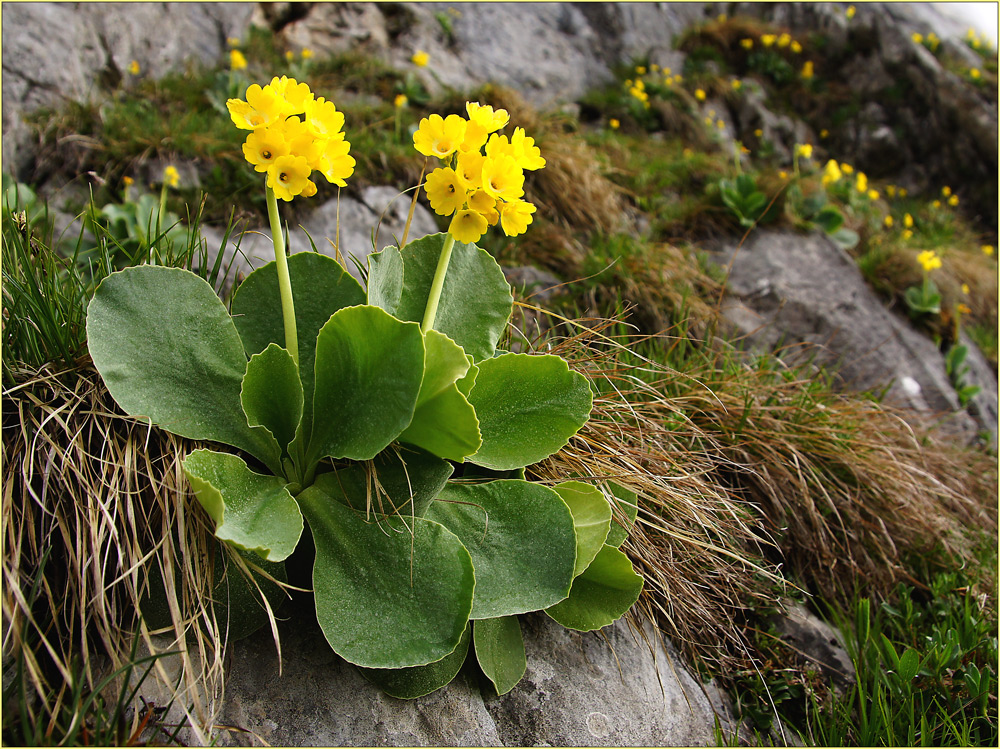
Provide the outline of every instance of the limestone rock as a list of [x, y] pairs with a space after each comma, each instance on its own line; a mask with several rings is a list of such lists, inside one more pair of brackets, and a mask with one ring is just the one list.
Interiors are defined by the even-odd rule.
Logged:
[[281, 674], [270, 633], [265, 629], [233, 646], [227, 661], [226, 699], [217, 723], [243, 728], [250, 733], [226, 732], [218, 737], [225, 744], [250, 744], [254, 734], [272, 745], [301, 746], [685, 746], [713, 744], [714, 711], [701, 686], [657, 643], [652, 650], [620, 623], [604, 630], [608, 643], [598, 634], [567, 631], [541, 613], [521, 618], [529, 667], [525, 679], [503, 697], [482, 696], [475, 666], [470, 659], [453, 683], [421, 699], [405, 701], [386, 696], [330, 650], [304, 600], [289, 619], [278, 624], [282, 643]]
[[[786, 361], [813, 358], [816, 364], [834, 366], [841, 386], [854, 390], [875, 390], [888, 386], [887, 401], [927, 414], [947, 416], [949, 427], [970, 440], [981, 427], [996, 433], [996, 421], [978, 423], [959, 407], [957, 397], [947, 375], [942, 354], [929, 338], [914, 329], [907, 319], [884, 306], [864, 280], [854, 261], [823, 234], [800, 235], [788, 232], [756, 230], [739, 250], [730, 245], [715, 256], [723, 268], [733, 262], [728, 281], [729, 295], [723, 306], [724, 315], [753, 346], [772, 350], [781, 345]], [[996, 409], [996, 378], [984, 391], [984, 415]]]

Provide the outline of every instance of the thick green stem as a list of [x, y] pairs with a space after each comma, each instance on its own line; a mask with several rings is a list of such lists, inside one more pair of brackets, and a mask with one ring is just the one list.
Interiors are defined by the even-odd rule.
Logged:
[[297, 366], [299, 362], [296, 323], [290, 279], [289, 275], [284, 241], [278, 209], [276, 196], [270, 187], [266, 187], [266, 194], [269, 218], [275, 255], [280, 297], [282, 306], [286, 349]]
[[455, 240], [452, 234], [448, 232], [441, 252], [426, 305], [424, 318], [420, 330], [424, 333], [433, 328], [442, 290]]

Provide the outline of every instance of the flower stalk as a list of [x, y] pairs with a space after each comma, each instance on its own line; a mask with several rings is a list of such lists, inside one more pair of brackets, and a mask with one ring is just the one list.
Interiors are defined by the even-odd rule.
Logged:
[[295, 363], [299, 364], [297, 340], [297, 332], [291, 285], [288, 269], [285, 244], [278, 209], [276, 196], [271, 186], [265, 186], [269, 220], [273, 242], [283, 316], [285, 336], [285, 347]]
[[443, 287], [455, 241], [454, 235], [449, 232], [446, 236], [435, 272], [425, 309], [425, 313], [420, 330], [424, 333], [433, 328]]

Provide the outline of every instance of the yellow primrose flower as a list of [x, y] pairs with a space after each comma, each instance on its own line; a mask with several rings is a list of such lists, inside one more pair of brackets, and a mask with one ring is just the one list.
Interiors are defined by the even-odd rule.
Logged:
[[335, 137], [317, 137], [307, 124], [297, 117], [290, 117], [283, 121], [279, 122], [267, 129], [279, 132], [288, 144], [290, 154], [304, 157], [311, 170], [320, 168], [319, 163], [329, 143], [343, 141], [343, 133], [336, 133]]
[[301, 114], [306, 112], [306, 107], [315, 97], [306, 83], [300, 83], [293, 78], [282, 76], [274, 77], [268, 85], [272, 90], [286, 101], [289, 107], [288, 114]]
[[699, 101], [706, 101], [706, 93], [703, 89], [699, 88], [695, 92], [695, 98]]
[[908, 229], [904, 230], [901, 236], [905, 240], [912, 238], [913, 234], [912, 230]]
[[966, 36], [969, 41], [974, 40], [976, 37], [976, 33], [974, 29], [970, 27], [967, 31], [967, 35]]
[[478, 188], [468, 199], [468, 207], [484, 216], [490, 226], [495, 225], [500, 217], [497, 207], [499, 202], [492, 198], [483, 190]]
[[912, 215], [908, 213], [906, 213], [903, 220], [905, 228], [913, 228], [914, 222]]
[[344, 114], [338, 110], [332, 101], [327, 101], [323, 96], [307, 102], [305, 106], [306, 125], [311, 133], [317, 138], [323, 139], [332, 138], [343, 138], [342, 129], [344, 125]]
[[235, 99], [227, 99], [227, 105], [233, 122], [240, 129], [254, 130], [260, 127], [266, 127], [291, 114], [290, 106], [283, 96], [279, 95], [271, 86], [262, 87], [257, 84], [251, 84], [246, 91], [246, 101]]
[[853, 167], [849, 164], [843, 161], [840, 165], [841, 170], [845, 175], [849, 175], [853, 173]]
[[868, 190], [868, 185], [867, 176], [862, 172], [858, 172], [856, 179], [856, 188], [859, 193], [866, 193]]
[[636, 74], [641, 76], [646, 74], [647, 70], [646, 67], [642, 66], [637, 66], [635, 70]]
[[829, 131], [826, 129], [822, 129], [820, 132], [820, 138], [823, 139], [827, 138], [829, 135]]
[[478, 188], [482, 183], [482, 171], [483, 163], [486, 157], [478, 151], [463, 151], [458, 154], [456, 173], [467, 183], [467, 189]]
[[754, 44], [753, 39], [749, 38], [741, 39], [740, 44], [744, 49], [748, 50], [752, 49]]
[[870, 189], [867, 194], [868, 198], [873, 201], [878, 200], [880, 196], [878, 191], [874, 189]]
[[993, 255], [994, 250], [993, 246], [989, 245], [981, 245], [981, 252], [985, 255], [989, 256]]
[[939, 200], [934, 200], [932, 203], [932, 207], [936, 209], [940, 209], [942, 205], [941, 201]]
[[970, 295], [970, 288], [967, 283], [963, 283], [961, 286], [962, 293], [966, 295]]
[[917, 44], [922, 44], [923, 40], [923, 35], [917, 32], [912, 32], [911, 37], [912, 41]]
[[277, 159], [290, 153], [290, 149], [281, 130], [273, 128], [261, 128], [250, 133], [242, 148], [244, 154], [247, 161], [254, 166], [255, 171], [266, 172]]
[[720, 130], [725, 128], [725, 122], [721, 119], [719, 119], [716, 123], [718, 129], [720, 129]]
[[704, 119], [704, 124], [709, 127], [713, 126], [713, 121], [712, 117], [708, 116], [707, 115]]
[[424, 67], [428, 64], [429, 60], [429, 54], [423, 51], [419, 50], [415, 52], [411, 58], [411, 62], [418, 67]]
[[889, 185], [885, 187], [886, 193], [889, 197], [894, 197], [896, 192], [896, 187], [893, 185]]
[[139, 64], [137, 60], [132, 60], [129, 64], [128, 68], [128, 72], [132, 75], [138, 75], [141, 69]]
[[536, 210], [536, 205], [520, 200], [516, 200], [499, 204], [500, 218], [501, 227], [506, 235], [511, 237], [519, 235], [525, 232], [527, 227], [532, 221], [532, 215]]
[[524, 174], [521, 168], [512, 156], [505, 154], [501, 154], [495, 157], [487, 156], [483, 163], [482, 172], [482, 187], [490, 197], [507, 201], [519, 198], [523, 195]]
[[979, 70], [975, 68], [969, 70], [969, 72], [972, 79], [976, 80], [980, 78], [981, 74]]
[[134, 179], [132, 177], [125, 175], [122, 179], [125, 186], [126, 187], [128, 187], [134, 184]]
[[783, 48], [788, 47], [792, 40], [790, 36], [787, 32], [783, 32], [778, 38], [777, 44], [779, 48]]
[[457, 241], [469, 244], [478, 241], [488, 229], [488, 221], [483, 215], [476, 211], [469, 209], [456, 211], [447, 231], [454, 236]]
[[898, 192], [900, 197], [905, 197], [907, 196], [907, 192], [906, 188], [899, 188]]
[[177, 188], [179, 184], [179, 173], [175, 166], [169, 165], [164, 169], [163, 176], [163, 182], [170, 187]]
[[232, 47], [236, 47], [240, 45], [240, 39], [236, 37], [228, 37], [226, 41], [228, 46]]
[[308, 48], [302, 48], [301, 55], [304, 60], [307, 60], [312, 58], [314, 54], [312, 50]]
[[959, 197], [956, 195], [952, 195], [948, 200], [948, 204], [951, 206], [957, 206], [959, 203]]
[[792, 40], [790, 48], [793, 53], [797, 54], [801, 53], [803, 48], [801, 44], [797, 41]]
[[727, 19], [728, 18], [727, 14], [723, 13], [717, 16], [717, 21], [721, 23], [724, 23]]
[[941, 259], [937, 256], [936, 252], [932, 250], [926, 250], [917, 255], [917, 261], [923, 268], [925, 272], [929, 272], [935, 269], [942, 267]]
[[851, 5], [846, 9], [845, 14], [848, 19], [852, 19], [855, 15], [856, 9], [854, 5]]
[[755, 137], [760, 138], [763, 136], [763, 130], [760, 128], [756, 128], [753, 133]]
[[289, 50], [285, 52], [285, 57], [288, 62], [292, 62], [294, 59], [295, 55], [293, 51]]
[[825, 166], [823, 176], [821, 181], [823, 185], [828, 185], [838, 181], [843, 177], [842, 173], [836, 161], [830, 158]]
[[615, 118], [611, 118], [608, 123], [609, 127], [614, 130], [620, 129], [620, 121]]
[[950, 186], [944, 186], [941, 191], [941, 194], [945, 197], [949, 197], [952, 193]]
[[672, 69], [668, 67], [664, 68], [663, 68], [661, 72], [666, 76], [670, 76], [672, 72]]
[[796, 149], [796, 155], [801, 156], [806, 159], [811, 159], [813, 150], [812, 144], [797, 144]]
[[971, 308], [967, 305], [961, 302], [957, 303], [957, 309], [960, 314], [968, 315], [972, 312]]
[[734, 78], [731, 83], [731, 85], [733, 89], [738, 91], [742, 87], [742, 83], [741, 80]]
[[304, 157], [289, 154], [276, 159], [267, 170], [267, 186], [273, 190], [276, 197], [286, 201], [290, 201], [305, 190], [311, 170]]
[[886, 215], [884, 218], [884, 224], [887, 228], [891, 228], [894, 223], [894, 218], [890, 215]]
[[398, 109], [406, 106], [408, 102], [408, 97], [404, 94], [397, 94], [394, 100], [394, 107]]
[[656, 73], [660, 71], [659, 65], [655, 63], [651, 63], [650, 68], [650, 72]]
[[676, 74], [678, 75], [674, 76], [674, 81], [679, 84], [683, 81], [683, 78], [681, 74]]
[[779, 178], [784, 179], [782, 180], [787, 179], [789, 175], [787, 171], [783, 170], [782, 170], [778, 172], [778, 174]]
[[812, 61], [806, 61], [804, 64], [801, 72], [801, 76], [805, 79], [811, 79], [814, 75], [814, 67]]
[[519, 127], [515, 129], [510, 141], [513, 148], [513, 154], [520, 168], [532, 171], [544, 168], [545, 164], [545, 159], [541, 156], [540, 149], [534, 145], [534, 139], [526, 135], [525, 130]]
[[776, 34], [764, 34], [759, 38], [764, 47], [770, 47], [776, 42], [777, 38]]
[[317, 170], [321, 172], [328, 182], [342, 187], [346, 186], [346, 179], [352, 175], [357, 161], [349, 155], [350, 143], [342, 139], [330, 139], [327, 143], [324, 151], [318, 162]]
[[239, 70], [247, 68], [247, 62], [246, 58], [240, 50], [236, 49], [232, 49], [230, 52], [230, 66], [232, 70]]
[[456, 151], [465, 139], [467, 125], [467, 121], [459, 115], [452, 114], [444, 118], [437, 114], [433, 114], [426, 118], [421, 119], [417, 131], [413, 134], [414, 147], [420, 153], [427, 156], [435, 156], [442, 159], [446, 158]]
[[425, 179], [424, 188], [432, 208], [437, 215], [447, 216], [454, 213], [465, 205], [467, 192], [469, 186], [461, 176], [453, 169], [449, 167], [443, 167], [433, 170]]
[[492, 106], [488, 105], [481, 105], [477, 102], [466, 102], [466, 108], [470, 122], [475, 122], [482, 126], [487, 133], [492, 133], [505, 127], [509, 121], [509, 113], [504, 109], [498, 109], [494, 110]]

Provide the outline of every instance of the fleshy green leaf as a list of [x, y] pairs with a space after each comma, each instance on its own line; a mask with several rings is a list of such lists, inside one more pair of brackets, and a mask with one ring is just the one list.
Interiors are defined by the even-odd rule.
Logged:
[[467, 656], [470, 642], [469, 624], [455, 650], [441, 660], [427, 665], [398, 669], [378, 669], [358, 668], [362, 675], [389, 695], [401, 699], [414, 699], [431, 693], [451, 682], [458, 673], [464, 663]]
[[[485, 251], [473, 245], [455, 241], [437, 312], [434, 327], [452, 339], [477, 361], [491, 357], [510, 317], [513, 301], [509, 285], [496, 261]], [[401, 251], [405, 283], [395, 315], [401, 319], [420, 322], [423, 318], [431, 285], [446, 235], [433, 234], [409, 243]]]
[[611, 523], [611, 507], [602, 492], [596, 487], [577, 481], [568, 481], [552, 487], [568, 506], [573, 516], [577, 540], [577, 555], [574, 576], [581, 574], [589, 565], [603, 546], [608, 535]]
[[245, 462], [236, 455], [199, 449], [184, 458], [184, 469], [199, 501], [216, 523], [216, 536], [248, 551], [252, 551], [268, 561], [277, 562], [286, 559], [296, 547], [303, 528], [302, 516], [294, 500], [286, 489], [284, 479], [275, 476], [258, 474], [250, 470]]
[[473, 639], [476, 658], [483, 672], [492, 683], [498, 695], [504, 694], [512, 689], [524, 675], [526, 668], [525, 649], [517, 616], [507, 616], [498, 618], [477, 620], [473, 625]]
[[436, 662], [453, 652], [463, 636], [471, 610], [475, 580], [471, 558], [457, 537], [441, 525], [421, 518], [380, 518], [368, 524], [360, 515], [313, 485], [302, 492], [297, 498], [311, 530], [316, 548], [313, 583], [318, 621], [332, 649], [352, 664], [372, 668], [403, 668]]
[[379, 453], [409, 425], [413, 417], [424, 369], [424, 344], [418, 323], [400, 321], [376, 306], [359, 306], [338, 310], [321, 329], [316, 341], [315, 386], [313, 429], [308, 449], [309, 462], [326, 457], [369, 460]]
[[295, 437], [300, 425], [303, 411], [303, 393], [297, 367], [289, 352], [272, 342], [262, 353], [251, 356], [242, 384], [241, 402], [248, 421], [250, 425], [264, 427], [275, 439], [280, 450], [284, 452]]
[[315, 485], [329, 496], [366, 515], [370, 511], [382, 514], [393, 514], [423, 516], [431, 502], [439, 495], [453, 472], [452, 464], [418, 448], [392, 445], [370, 462], [362, 464], [355, 463], [316, 477]]
[[113, 398], [129, 415], [147, 418], [165, 430], [187, 438], [222, 442], [249, 452], [276, 471], [281, 469], [279, 458], [265, 429], [249, 427], [240, 402], [241, 385], [248, 363], [237, 330], [219, 297], [207, 282], [187, 270], [148, 265], [133, 267], [109, 275], [99, 286], [88, 308], [87, 327], [89, 351]]
[[476, 573], [476, 591], [471, 618], [483, 619], [543, 609], [566, 597], [570, 590], [575, 565], [576, 541], [572, 514], [557, 493], [547, 487], [520, 480], [499, 480], [476, 485], [448, 484], [430, 508], [425, 517], [439, 522], [458, 536], [471, 555]]
[[381, 308], [391, 314], [395, 315], [403, 291], [404, 275], [403, 260], [397, 247], [389, 246], [379, 252], [368, 254], [369, 272], [367, 282], [367, 303]]
[[610, 480], [607, 484], [613, 499], [613, 518], [606, 543], [618, 549], [626, 539], [637, 518], [638, 510], [638, 494]]
[[398, 437], [402, 441], [417, 445], [443, 458], [460, 462], [477, 451], [482, 442], [475, 410], [455, 384], [470, 369], [470, 362], [462, 349], [444, 334], [432, 329], [425, 334], [425, 368], [412, 424]]
[[468, 398], [478, 416], [483, 443], [481, 449], [468, 461], [494, 469], [505, 470], [533, 464], [560, 450], [588, 419], [592, 406], [592, 396], [587, 378], [571, 370], [561, 357], [550, 355], [505, 354], [478, 363], [478, 376]]
[[567, 628], [582, 631], [595, 630], [612, 623], [622, 616], [637, 601], [643, 586], [643, 579], [634, 572], [631, 562], [621, 551], [605, 544], [588, 568], [574, 582], [569, 598], [545, 610], [553, 619]]
[[[312, 406], [314, 386], [314, 359], [318, 332], [334, 313], [341, 308], [365, 304], [366, 295], [359, 283], [333, 258], [314, 252], [300, 252], [287, 257], [295, 313], [299, 356], [299, 373], [304, 393], [303, 432], [307, 437], [310, 432], [313, 410]], [[273, 260], [250, 274], [236, 290], [231, 307], [234, 321], [248, 356], [261, 352], [272, 342], [285, 347], [283, 316], [278, 285], [276, 265]]]

